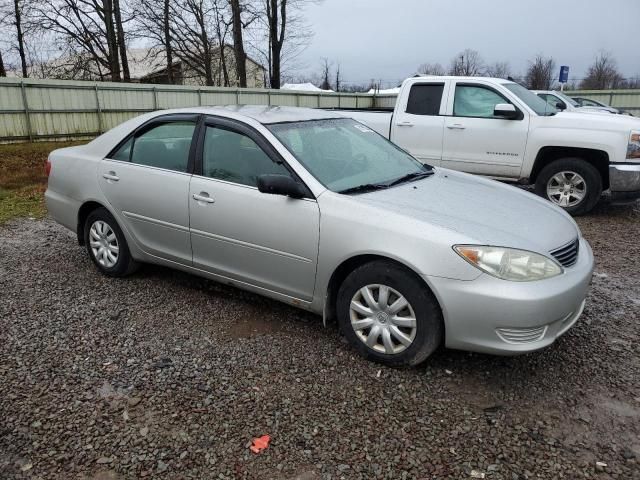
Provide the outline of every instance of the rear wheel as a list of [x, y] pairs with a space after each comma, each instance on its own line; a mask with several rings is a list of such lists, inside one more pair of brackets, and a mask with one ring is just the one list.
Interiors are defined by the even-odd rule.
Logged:
[[597, 169], [585, 160], [578, 158], [562, 158], [554, 161], [543, 168], [536, 180], [535, 189], [536, 193], [564, 209], [572, 215], [581, 215], [590, 211], [597, 204], [602, 192], [602, 179]]
[[117, 277], [125, 276], [136, 270], [138, 265], [131, 256], [126, 240], [122, 231], [113, 216], [104, 208], [98, 208], [90, 213], [87, 218], [84, 227], [85, 243], [90, 257], [98, 269], [105, 275]]
[[338, 320], [342, 332], [359, 353], [366, 358], [392, 366], [419, 364], [438, 348], [441, 343], [444, 332], [442, 314], [435, 298], [424, 283], [417, 279], [414, 274], [401, 266], [389, 261], [376, 261], [361, 266], [348, 275], [338, 292], [337, 305]]

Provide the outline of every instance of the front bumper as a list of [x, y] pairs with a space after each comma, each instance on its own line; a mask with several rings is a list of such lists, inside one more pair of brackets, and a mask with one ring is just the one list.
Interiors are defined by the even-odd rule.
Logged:
[[609, 182], [612, 201], [632, 201], [640, 197], [640, 164], [610, 164], [609, 169]]
[[594, 267], [593, 255], [589, 244], [581, 237], [578, 261], [574, 266], [567, 268], [563, 274], [553, 278], [534, 282], [508, 282], [485, 274], [472, 281], [464, 281], [435, 277], [426, 277], [442, 307], [445, 321], [445, 344], [449, 348], [505, 355], [513, 355], [538, 350], [551, 344], [577, 321], [583, 310]]

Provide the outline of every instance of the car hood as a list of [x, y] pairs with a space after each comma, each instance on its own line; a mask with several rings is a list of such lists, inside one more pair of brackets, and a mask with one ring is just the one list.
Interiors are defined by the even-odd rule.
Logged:
[[[575, 128], [605, 131], [624, 132], [628, 134], [630, 130], [640, 128], [640, 118], [623, 115], [615, 115], [604, 112], [584, 111], [577, 109], [572, 111], [564, 111], [552, 116], [545, 117], [541, 117], [548, 125], [559, 128]], [[594, 113], [600, 113], [595, 116]]]
[[573, 241], [580, 235], [577, 225], [567, 213], [545, 200], [521, 189], [490, 180], [438, 167], [433, 176], [384, 190], [351, 196], [355, 202], [385, 211], [384, 219], [389, 222], [400, 222], [400, 217], [409, 217], [413, 220], [418, 220], [428, 236], [430, 226], [447, 229], [460, 235], [461, 242], [510, 247], [546, 253]]

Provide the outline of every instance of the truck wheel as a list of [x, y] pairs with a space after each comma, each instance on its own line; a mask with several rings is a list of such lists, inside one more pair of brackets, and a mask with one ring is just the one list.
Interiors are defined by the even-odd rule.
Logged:
[[602, 179], [597, 169], [585, 160], [578, 158], [564, 158], [553, 161], [542, 169], [537, 178], [535, 186], [535, 193], [561, 207], [570, 214], [576, 216], [584, 214], [592, 210], [600, 198], [602, 191]]
[[390, 261], [375, 261], [359, 267], [349, 274], [339, 289], [337, 300], [337, 311], [340, 328], [353, 347], [365, 358], [391, 366], [416, 365], [423, 361], [438, 348], [442, 341], [444, 334], [442, 313], [437, 301], [428, 287], [403, 267]]
[[126, 240], [122, 231], [113, 216], [104, 208], [98, 208], [90, 213], [86, 220], [84, 230], [85, 242], [90, 258], [99, 270], [105, 275], [115, 277], [122, 277], [134, 272], [138, 268], [138, 264], [131, 256]]

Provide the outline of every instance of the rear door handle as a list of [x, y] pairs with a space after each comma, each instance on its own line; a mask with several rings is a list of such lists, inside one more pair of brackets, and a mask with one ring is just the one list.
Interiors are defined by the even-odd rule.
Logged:
[[114, 171], [111, 171], [107, 173], [102, 174], [103, 178], [107, 179], [107, 180], [116, 182], [119, 181], [119, 178]]
[[460, 124], [450, 124], [452, 125], [447, 125], [447, 128], [449, 129], [453, 129], [464, 130], [466, 127], [464, 125]]
[[215, 202], [213, 198], [211, 198], [206, 192], [202, 192], [199, 194], [194, 194], [192, 195], [193, 199], [199, 202], [203, 202], [206, 203], [211, 204]]
[[400, 122], [396, 124], [397, 126], [402, 127], [413, 127], [414, 125], [414, 123], [407, 121], [403, 121], [405, 122]]

